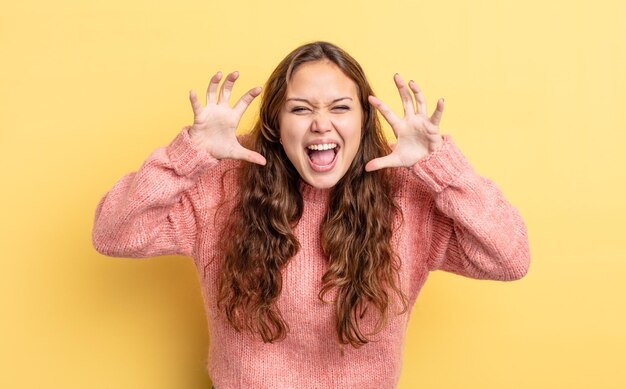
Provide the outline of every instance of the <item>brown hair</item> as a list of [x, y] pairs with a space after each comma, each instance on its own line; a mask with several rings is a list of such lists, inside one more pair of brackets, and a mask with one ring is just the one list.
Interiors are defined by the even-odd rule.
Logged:
[[369, 306], [373, 306], [379, 314], [373, 334], [380, 332], [386, 323], [391, 290], [399, 296], [404, 312], [407, 308], [407, 300], [399, 285], [399, 261], [392, 248], [391, 242], [393, 219], [399, 211], [393, 199], [390, 178], [385, 170], [365, 173], [365, 165], [369, 160], [386, 155], [390, 152], [375, 111], [367, 99], [373, 92], [360, 65], [345, 51], [327, 42], [314, 42], [297, 48], [281, 61], [267, 81], [262, 98], [259, 118], [247, 139], [246, 146], [262, 154], [268, 162], [265, 166], [244, 162], [239, 170], [240, 190], [236, 203], [222, 232], [222, 248], [224, 255], [219, 281], [218, 305], [225, 313], [228, 320], [237, 330], [246, 329], [259, 334], [266, 343], [281, 340], [286, 336], [288, 326], [276, 305], [282, 289], [281, 271], [301, 247], [292, 230], [302, 217], [303, 201], [300, 191], [300, 176], [287, 157], [280, 142], [279, 113], [283, 106], [289, 79], [297, 67], [307, 62], [325, 60], [331, 61], [356, 83], [363, 114], [363, 127], [359, 149], [348, 171], [331, 190], [328, 211], [320, 228], [322, 247], [329, 263], [319, 295], [322, 302], [325, 294], [336, 288], [336, 329], [340, 343], [358, 347], [370, 341], [359, 324]]

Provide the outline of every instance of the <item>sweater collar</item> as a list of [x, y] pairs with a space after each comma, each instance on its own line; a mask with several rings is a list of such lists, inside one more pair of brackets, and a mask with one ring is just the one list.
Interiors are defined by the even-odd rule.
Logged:
[[332, 188], [323, 189], [317, 188], [312, 186], [304, 181], [305, 180], [300, 179], [300, 183], [299, 184], [302, 197], [305, 201], [327, 202]]

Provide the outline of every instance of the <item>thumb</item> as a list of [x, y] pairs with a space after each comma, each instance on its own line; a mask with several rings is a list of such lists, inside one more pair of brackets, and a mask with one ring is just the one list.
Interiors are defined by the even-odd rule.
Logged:
[[254, 151], [247, 149], [240, 145], [233, 151], [233, 159], [245, 160], [246, 161], [264, 166], [266, 163], [266, 159], [260, 154]]
[[383, 169], [383, 168], [398, 167], [402, 166], [401, 162], [395, 157], [392, 152], [392, 154], [388, 155], [384, 157], [376, 158], [370, 161], [366, 164], [365, 169], [368, 172]]

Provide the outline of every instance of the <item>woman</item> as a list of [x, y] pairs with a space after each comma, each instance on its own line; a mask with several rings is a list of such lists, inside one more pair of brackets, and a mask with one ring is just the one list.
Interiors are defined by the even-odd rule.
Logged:
[[[184, 127], [168, 147], [156, 149], [137, 172], [126, 175], [106, 194], [97, 207], [93, 236], [94, 247], [104, 255], [134, 257], [180, 254], [193, 257], [201, 281], [210, 333], [208, 371], [217, 389], [242, 388], [395, 387], [400, 375], [402, 346], [410, 311], [430, 271], [439, 269], [478, 279], [515, 280], [525, 276], [529, 265], [529, 250], [525, 223], [492, 182], [476, 174], [450, 137], [438, 132], [444, 104], [442, 98], [429, 118], [423, 93], [413, 81], [406, 84], [399, 75], [393, 76], [404, 106], [404, 117], [399, 117], [374, 95], [359, 64], [343, 50], [327, 42], [316, 42], [297, 48], [278, 65], [266, 84], [258, 120], [250, 134], [239, 139], [234, 134], [242, 114], [261, 90], [253, 87], [231, 108], [228, 102], [238, 72], [228, 74], [220, 89], [221, 73], [214, 75], [209, 83], [205, 108], [192, 90], [189, 95], [194, 115], [194, 125]], [[398, 138], [393, 152], [384, 139], [375, 109], [388, 121]]]

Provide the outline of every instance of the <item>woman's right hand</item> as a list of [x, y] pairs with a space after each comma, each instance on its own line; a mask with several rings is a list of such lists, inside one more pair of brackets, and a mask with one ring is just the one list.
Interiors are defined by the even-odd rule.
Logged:
[[238, 142], [236, 135], [236, 129], [245, 111], [254, 98], [260, 94], [261, 88], [255, 87], [242, 96], [232, 109], [229, 105], [229, 98], [235, 81], [239, 76], [238, 71], [228, 74], [217, 95], [219, 83], [222, 77], [222, 73], [218, 72], [211, 79], [207, 90], [206, 105], [204, 109], [199, 102], [196, 93], [190, 89], [189, 96], [194, 114], [194, 122], [189, 131], [192, 140], [198, 147], [206, 150], [217, 159], [233, 159], [244, 160], [262, 165], [266, 165], [266, 160], [261, 154], [245, 148]]

